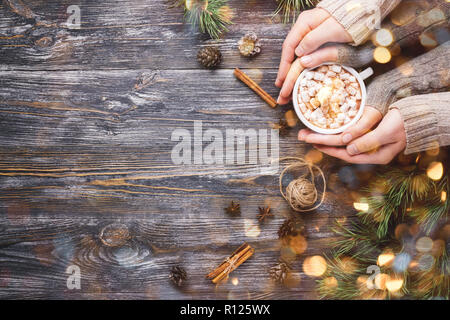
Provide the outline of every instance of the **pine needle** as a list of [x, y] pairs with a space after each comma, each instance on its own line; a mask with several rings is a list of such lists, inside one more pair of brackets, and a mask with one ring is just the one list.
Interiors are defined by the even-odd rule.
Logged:
[[201, 0], [193, 3], [191, 8], [186, 8], [185, 16], [187, 21], [194, 26], [198, 26], [201, 32], [210, 34], [211, 38], [218, 39], [222, 33], [228, 31], [227, 26], [231, 24], [232, 12], [230, 8], [227, 5], [228, 0]]
[[302, 10], [306, 9], [315, 5], [320, 1], [317, 0], [277, 0], [278, 4], [278, 7], [274, 14], [275, 15], [281, 13], [283, 16], [283, 23], [289, 23], [290, 21], [295, 22], [298, 16]]

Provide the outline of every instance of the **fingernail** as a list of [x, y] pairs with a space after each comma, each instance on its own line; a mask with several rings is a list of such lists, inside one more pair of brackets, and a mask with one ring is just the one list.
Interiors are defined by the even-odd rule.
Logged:
[[280, 95], [277, 99], [277, 104], [280, 104], [281, 106], [282, 102], [282, 98]]
[[305, 56], [300, 59], [300, 60], [303, 65], [308, 65], [312, 62], [312, 58], [309, 56]]
[[351, 144], [353, 145], [348, 146], [347, 150], [350, 155], [357, 155], [359, 152], [356, 146], [357, 145]]
[[304, 51], [303, 48], [299, 47], [298, 47], [295, 52], [297, 53], [295, 54], [299, 57], [303, 56], [304, 55]]
[[345, 144], [349, 143], [352, 139], [352, 135], [348, 133], [344, 135], [342, 139], [343, 143]]

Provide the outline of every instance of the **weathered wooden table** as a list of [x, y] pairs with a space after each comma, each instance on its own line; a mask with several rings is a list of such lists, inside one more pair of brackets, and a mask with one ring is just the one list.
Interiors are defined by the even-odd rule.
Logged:
[[[302, 264], [305, 257], [323, 254], [335, 237], [329, 228], [337, 217], [343, 219], [354, 214], [351, 192], [369, 179], [373, 168], [369, 166], [353, 166], [324, 157], [319, 163], [328, 176], [329, 187], [325, 204], [315, 212], [303, 215], [308, 233], [308, 248], [293, 264], [293, 283], [287, 286], [274, 285], [269, 278], [268, 269], [277, 263], [281, 251], [277, 231], [285, 219], [295, 216], [279, 193], [277, 175], [262, 175], [258, 165], [174, 165], [170, 152], [177, 142], [170, 141], [174, 129], [186, 129], [192, 132], [194, 120], [202, 120], [204, 129], [269, 129], [288, 109], [271, 109], [233, 76], [233, 69], [240, 66], [274, 96], [278, 95], [274, 84], [283, 40], [290, 27], [271, 19], [276, 1], [230, 1], [236, 14], [229, 33], [218, 43], [224, 55], [222, 67], [214, 71], [202, 70], [196, 62], [197, 49], [211, 42], [184, 23], [181, 8], [168, 9], [166, 0], [136, 0], [78, 1], [81, 11], [81, 29], [73, 30], [66, 28], [68, 0], [15, 0], [5, 0], [0, 13], [0, 298], [189, 299], [316, 299], [315, 279], [304, 274]], [[203, 278], [245, 240], [257, 249], [255, 255], [232, 274], [232, 280], [217, 287]], [[263, 54], [251, 60], [240, 57], [235, 44], [245, 32], [255, 30], [263, 41]], [[299, 125], [280, 140], [280, 156], [305, 156], [312, 148], [296, 141]], [[184, 266], [189, 276], [186, 286], [178, 290], [168, 279], [170, 268], [176, 265]], [[81, 272], [81, 289], [67, 288], [67, 267], [77, 265]], [[256, 219], [258, 206], [271, 205], [275, 216], [260, 226]], [[242, 206], [242, 215], [231, 219], [223, 210], [232, 199]], [[107, 239], [100, 234], [104, 229], [125, 228], [123, 237]]]

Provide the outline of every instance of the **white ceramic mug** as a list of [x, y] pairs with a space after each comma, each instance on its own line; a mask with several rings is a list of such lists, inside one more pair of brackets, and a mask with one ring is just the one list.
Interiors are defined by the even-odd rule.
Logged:
[[316, 132], [329, 135], [342, 133], [348, 128], [354, 125], [361, 118], [364, 111], [367, 93], [366, 88], [364, 81], [368, 78], [373, 75], [374, 72], [372, 68], [368, 68], [363, 71], [359, 73], [353, 68], [341, 65], [344, 69], [353, 75], [357, 80], [361, 89], [361, 104], [358, 112], [356, 116], [348, 123], [339, 128], [335, 129], [324, 129], [316, 126], [307, 120], [303, 114], [300, 109], [298, 100], [299, 96], [299, 92], [300, 82], [307, 72], [314, 70], [318, 68], [323, 65], [335, 65], [338, 63], [324, 63], [316, 67], [309, 69], [305, 69], [300, 75], [296, 82], [293, 92], [293, 100], [294, 108], [300, 120], [310, 129]]

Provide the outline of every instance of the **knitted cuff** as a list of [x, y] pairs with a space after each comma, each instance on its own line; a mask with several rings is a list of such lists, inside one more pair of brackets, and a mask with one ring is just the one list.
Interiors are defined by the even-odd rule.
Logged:
[[430, 95], [412, 96], [398, 101], [393, 105], [388, 108], [390, 109], [397, 108], [400, 112], [403, 120], [406, 134], [407, 144], [405, 154], [421, 152], [429, 149], [433, 149], [443, 145], [441, 138], [438, 117], [435, 111], [436, 109], [436, 103], [432, 97], [438, 94], [428, 94]]
[[392, 11], [400, 2], [402, 0], [322, 0], [316, 7], [327, 10], [347, 31], [352, 37], [355, 45], [359, 45], [367, 39], [375, 28], [379, 25], [386, 15]]

